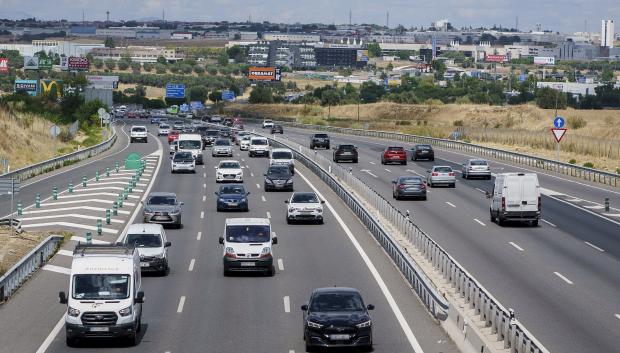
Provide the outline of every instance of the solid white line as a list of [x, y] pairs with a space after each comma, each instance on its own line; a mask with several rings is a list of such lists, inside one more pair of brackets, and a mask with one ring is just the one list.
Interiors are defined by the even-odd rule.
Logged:
[[293, 350], [289, 350], [289, 353], [295, 353], [295, 351]]
[[[82, 243], [86, 243], [87, 241], [85, 237], [77, 236], [72, 236], [70, 240], [73, 241]], [[106, 241], [100, 240], [93, 238], [92, 240], [92, 244], [110, 244], [110, 242]], [[120, 238], [119, 240], [116, 241], [120, 241]]]
[[254, 177], [254, 175], [251, 171], [250, 173], [251, 177]]
[[620, 225], [620, 222], [614, 220], [595, 212], [566, 201], [552, 196], [547, 196], [555, 200], [566, 204], [593, 215], [602, 219], [608, 221], [617, 225]]
[[198, 232], [197, 235], [197, 240], [201, 240], [202, 234], [202, 232]]
[[392, 173], [390, 172], [392, 171], [386, 168], [384, 168], [386, 172], [387, 171], [388, 173]]
[[447, 202], [445, 203], [454, 208], [456, 207], [456, 206], [450, 202]]
[[555, 272], [553, 273], [567, 283], [573, 285], [571, 284], [575, 284], [574, 283], [560, 273], [559, 272]]
[[553, 227], [557, 227], [556, 225], [544, 219], [541, 219], [541, 221]]
[[486, 193], [487, 192], [479, 188], [475, 188], [476, 190], [482, 193]]
[[195, 259], [191, 259], [188, 270], [190, 272], [192, 272], [194, 268], [195, 263]]
[[68, 250], [63, 249], [59, 249], [57, 253], [59, 255], [72, 257], [73, 256], [73, 252]]
[[63, 267], [52, 265], [48, 264], [44, 266], [43, 265], [43, 270], [69, 275], [70, 275], [72, 269]]
[[[353, 245], [368, 268], [370, 272], [386, 299], [391, 309], [400, 325], [412, 348], [415, 353], [423, 353], [423, 349], [421, 347], [389, 289], [371, 260], [344, 221], [336, 211], [330, 202], [326, 201], [326, 205], [345, 233]], [[297, 171], [297, 173], [321, 199], [326, 200], [326, 198], [320, 192], [301, 172]]]
[[[68, 218], [75, 218], [95, 220], [100, 219], [104, 221], [102, 216], [92, 216], [77, 214], [72, 214], [65, 214], [45, 216], [29, 217], [24, 218], [20, 218], [21, 221], [30, 221], [46, 219], [54, 219], [59, 217]], [[111, 219], [111, 223], [124, 223], [124, 221], [123, 220], [115, 219]]]
[[517, 243], [511, 242], [508, 243], [520, 251], [524, 251], [524, 249], [516, 244]]
[[421, 177], [425, 178], [426, 176], [420, 173], [416, 172], [417, 171], [410, 169], [405, 170], [411, 173], [415, 174]]
[[206, 173], [203, 173], [203, 178], [206, 178]]
[[257, 183], [256, 185], [258, 189], [260, 189], [260, 185]]
[[271, 216], [271, 215], [269, 211], [266, 212], [267, 218], [269, 218], [270, 220]]
[[284, 305], [284, 309], [285, 313], [290, 313], [290, 300], [289, 296], [284, 296], [283, 299]]
[[204, 217], [204, 211], [201, 211], [200, 216], [201, 219], [205, 218]]
[[266, 202], [266, 199], [264, 195], [261, 195], [261, 200], [264, 202]]
[[602, 209], [605, 207], [600, 205], [599, 205], [596, 205], [592, 206], [583, 206], [584, 208], [591, 209]]
[[60, 319], [46, 338], [37, 350], [36, 353], [44, 353], [49, 347], [65, 324], [65, 314], [64, 313]]
[[182, 313], [186, 297], [185, 296], [181, 296], [180, 299], [177, 309], [177, 313]]
[[483, 226], [486, 226], [486, 224], [481, 221], [477, 219], [474, 219], [476, 222]]
[[587, 241], [585, 241], [585, 245], [586, 244], [591, 247], [601, 252], [603, 252], [606, 251], [601, 248]]
[[242, 160], [240, 161], [245, 162], [245, 159], [243, 158], [240, 159]]
[[[69, 222], [43, 222], [45, 223], [40, 223], [28, 224], [22, 225], [22, 228], [33, 228], [53, 226], [61, 226], [86, 230], [94, 231], [98, 230], [96, 226], [87, 225]], [[102, 227], [102, 233], [117, 234], [119, 230], [108, 228]]]
[[283, 258], [282, 260], [281, 258], [277, 260], [278, 265], [278, 269], [281, 271], [285, 270], [284, 269]]

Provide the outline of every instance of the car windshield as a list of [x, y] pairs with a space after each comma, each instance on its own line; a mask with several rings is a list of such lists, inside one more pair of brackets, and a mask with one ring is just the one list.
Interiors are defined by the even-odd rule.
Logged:
[[230, 185], [228, 186], [222, 186], [220, 189], [219, 193], [222, 194], [245, 194], [245, 190], [243, 186], [237, 185]]
[[388, 151], [393, 152], [399, 152], [404, 151], [404, 148], [402, 147], [388, 147]]
[[216, 140], [215, 145], [218, 146], [230, 146], [230, 141], [226, 139], [219, 139], [221, 140]]
[[453, 171], [451, 167], [435, 167], [434, 170], [435, 172], [448, 173]]
[[168, 129], [170, 126], [166, 124], [160, 124], [160, 129]]
[[310, 193], [304, 193], [300, 194], [294, 194], [291, 200], [291, 203], [318, 203], [319, 201], [318, 196], [317, 198], [316, 194]]
[[219, 168], [226, 169], [238, 169], [240, 168], [240, 164], [237, 162], [222, 162], [219, 164]]
[[148, 199], [147, 204], [150, 205], [176, 205], [176, 198], [173, 196], [152, 196]]
[[127, 244], [135, 245], [136, 247], [157, 248], [162, 246], [162, 240], [160, 234], [151, 234], [139, 233], [137, 234], [128, 234], [126, 240]]
[[214, 130], [207, 130], [206, 132], [205, 130], [205, 135], [208, 136], [216, 136], [220, 133], [218, 131]]
[[268, 145], [268, 141], [265, 139], [253, 139], [255, 140], [251, 140], [251, 144], [254, 145]]
[[73, 276], [73, 286], [72, 295], [74, 299], [87, 300], [116, 300], [128, 298], [130, 293], [130, 276], [125, 274], [77, 274]]
[[470, 165], [477, 166], [486, 166], [487, 164], [488, 163], [484, 160], [471, 160], [470, 163]]
[[268, 123], [272, 123], [272, 120], [266, 120], [263, 122]]
[[228, 242], [239, 243], [264, 243], [269, 241], [270, 237], [270, 226], [266, 225], [230, 225], [226, 227], [226, 239]]
[[416, 148], [419, 150], [430, 150], [433, 148], [429, 145], [418, 145]]
[[185, 152], [183, 153], [176, 153], [173, 160], [176, 162], [182, 162], [193, 161], [193, 157], [191, 153], [187, 153]]
[[399, 183], [404, 184], [418, 184], [422, 183], [422, 182], [421, 178], [417, 177], [402, 177], [401, 179], [400, 177]]
[[339, 148], [341, 150], [353, 150], [356, 148], [352, 145], [340, 145]]
[[326, 134], [315, 134], [314, 137], [317, 138], [328, 138], [328, 135]]
[[201, 141], [199, 140], [182, 140], [180, 141], [179, 142], [179, 149], [200, 149], [201, 147]]
[[146, 132], [146, 128], [140, 127], [134, 127], [133, 129], [132, 127], [132, 132]]
[[291, 172], [289, 168], [285, 166], [275, 166], [269, 168], [267, 174], [270, 175], [283, 175], [281, 174], [287, 175], [291, 175]]
[[363, 302], [359, 294], [355, 293], [323, 293], [315, 295], [310, 305], [310, 311], [315, 312], [358, 312], [364, 310]]
[[292, 153], [288, 151], [277, 151], [272, 153], [272, 158], [275, 159], [293, 159]]

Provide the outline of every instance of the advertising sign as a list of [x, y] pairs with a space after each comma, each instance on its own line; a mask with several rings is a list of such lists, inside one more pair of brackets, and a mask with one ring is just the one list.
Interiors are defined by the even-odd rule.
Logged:
[[367, 62], [369, 61], [369, 57], [368, 50], [357, 50], [357, 56], [356, 61], [359, 62]]
[[38, 66], [39, 70], [51, 70], [53, 62], [51, 58], [39, 58], [38, 61]]
[[9, 69], [8, 66], [8, 58], [0, 58], [0, 73], [8, 73]]
[[39, 68], [39, 61], [38, 57], [26, 56], [24, 56], [24, 67], [22, 67], [26, 70], [38, 70]]
[[86, 78], [89, 83], [89, 88], [102, 89], [117, 89], [118, 85], [119, 77], [117, 76], [103, 76], [87, 75]]
[[488, 62], [502, 63], [506, 62], [506, 56], [504, 55], [486, 55], [485, 57], [485, 61]]
[[69, 57], [67, 67], [68, 65], [68, 70], [88, 70], [89, 68], [89, 61], [87, 58], [83, 57]]
[[166, 92], [165, 97], [168, 98], [185, 98], [185, 85], [183, 84], [173, 84], [169, 83], [167, 84], [166, 85]]
[[555, 58], [553, 57], [534, 57], [534, 64], [537, 65], [554, 65], [555, 63]]
[[230, 90], [223, 90], [222, 93], [222, 100], [227, 101], [234, 101], [235, 99], [235, 92]]
[[43, 79], [41, 80], [40, 81], [41, 93], [45, 95], [51, 93], [55, 87], [56, 93], [58, 96], [62, 95], [62, 90], [61, 88], [62, 84], [62, 80]]
[[64, 56], [61, 56], [60, 59], [60, 67], [62, 71], [67, 71], [69, 69], [68, 66], [68, 57]]
[[272, 67], [249, 67], [248, 79], [255, 81], [273, 81], [280, 82], [281, 76], [280, 69]]
[[36, 96], [38, 91], [38, 81], [36, 80], [15, 80], [14, 87], [14, 92], [18, 93], [19, 92], [25, 92], [32, 96]]

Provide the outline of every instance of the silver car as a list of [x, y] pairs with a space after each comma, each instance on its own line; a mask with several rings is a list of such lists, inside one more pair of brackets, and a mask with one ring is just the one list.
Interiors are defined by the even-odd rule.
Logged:
[[441, 184], [454, 188], [456, 184], [456, 180], [455, 175], [453, 169], [449, 166], [434, 166], [429, 170], [427, 170], [427, 185], [430, 187], [434, 187]]
[[143, 203], [144, 207], [143, 213], [144, 223], [170, 224], [180, 228], [182, 227], [181, 215], [183, 202], [178, 202], [176, 194], [167, 192], [154, 192], [149, 194], [147, 198]]
[[491, 173], [489, 165], [487, 161], [483, 159], [468, 159], [462, 166], [462, 172], [461, 176], [466, 179], [468, 179], [471, 177], [480, 177], [486, 179], [491, 179]]
[[212, 157], [216, 157], [221, 156], [231, 157], [233, 156], [232, 147], [230, 140], [226, 138], [221, 138], [216, 140], [215, 141], [212, 150]]

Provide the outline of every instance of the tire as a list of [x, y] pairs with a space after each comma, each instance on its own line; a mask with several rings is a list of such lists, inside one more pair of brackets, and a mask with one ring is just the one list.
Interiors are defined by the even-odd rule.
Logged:
[[434, 161], [434, 157], [433, 156], [430, 160], [430, 161]]
[[534, 227], [538, 227], [539, 221], [537, 220], [533, 220], [535, 221], [531, 221], [531, 226]]
[[70, 337], [66, 337], [66, 345], [69, 347], [76, 347], [78, 342], [77, 339]]
[[317, 223], [322, 225], [323, 223], [324, 225], [324, 219], [321, 218], [320, 221], [319, 219]]
[[495, 222], [496, 220], [496, 218], [493, 213], [491, 209], [489, 210], [490, 214], [490, 220], [491, 222]]
[[275, 266], [272, 265], [270, 269], [267, 271], [267, 275], [268, 277], [272, 277], [275, 276]]
[[223, 275], [224, 277], [228, 277], [230, 274], [230, 273], [226, 268], [225, 266], [223, 269]]
[[428, 187], [433, 188], [433, 186], [432, 182], [428, 181], [430, 182], [427, 182]]
[[353, 162], [354, 163], [358, 163], [358, 159], [354, 159]]
[[505, 224], [505, 220], [503, 220], [501, 216], [498, 215], [497, 217], [497, 221], [499, 226], [504, 226]]
[[288, 224], [292, 224], [293, 223], [291, 219], [287, 217], [286, 222]]
[[381, 164], [384, 165], [385, 165], [385, 163], [383, 159], [381, 159]]
[[160, 270], [159, 276], [165, 277], [166, 276], [170, 273], [169, 272], [170, 269], [167, 263], [166, 262], [166, 266], [161, 272]]
[[413, 161], [417, 161], [417, 158], [414, 154], [411, 159]]
[[450, 187], [453, 188], [457, 187], [456, 186], [455, 182], [454, 184], [453, 182]]
[[330, 144], [327, 144], [326, 149], [329, 150], [330, 148]]
[[407, 164], [407, 160], [405, 159], [406, 160], [401, 163], [406, 166]]
[[421, 198], [422, 201], [426, 201], [427, 200], [427, 196], [425, 196]]
[[244, 212], [249, 212], [249, 208], [250, 207], [246, 206], [243, 211]]
[[146, 139], [145, 138], [144, 143], [148, 143], [148, 139]]
[[314, 146], [311, 144], [309, 148], [312, 150], [314, 149]]
[[311, 346], [306, 343], [305, 346], [305, 351], [308, 352], [314, 352], [314, 347]]
[[461, 178], [466, 179], [468, 179], [467, 175], [465, 175], [467, 174], [462, 172], [461, 174]]
[[134, 143], [134, 139], [132, 138], [130, 138], [130, 143]]
[[134, 333], [130, 335], [126, 338], [127, 344], [132, 347], [137, 346], [139, 342], [139, 338], [134, 328]]
[[218, 212], [222, 212], [222, 209], [219, 207], [217, 207], [216, 210]]

